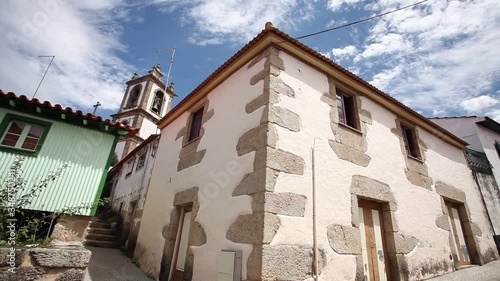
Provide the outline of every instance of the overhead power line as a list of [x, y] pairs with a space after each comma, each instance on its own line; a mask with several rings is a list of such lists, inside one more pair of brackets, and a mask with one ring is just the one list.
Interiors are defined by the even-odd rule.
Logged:
[[419, 5], [425, 2], [430, 1], [428, 0], [423, 0], [410, 5], [404, 6], [397, 9], [380, 14], [375, 15], [370, 17], [355, 21], [331, 28], [317, 32], [297, 37], [294, 39], [301, 39], [313, 36], [331, 31], [343, 28], [357, 24], [377, 18], [385, 16], [389, 14], [397, 12], [406, 9]]

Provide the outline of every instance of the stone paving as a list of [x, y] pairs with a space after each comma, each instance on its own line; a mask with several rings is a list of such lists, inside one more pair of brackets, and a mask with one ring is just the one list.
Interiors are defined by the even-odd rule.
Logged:
[[[118, 249], [90, 247], [85, 247], [92, 252], [92, 256], [90, 262], [87, 275], [84, 281], [153, 281], [148, 277], [126, 256]], [[428, 281], [500, 281], [500, 259], [489, 263], [483, 266], [476, 266], [464, 269], [448, 274], [434, 278], [428, 279]]]
[[448, 274], [439, 277], [428, 279], [428, 281], [500, 281], [500, 260], [497, 260], [482, 266], [476, 266], [464, 269]]
[[126, 256], [118, 249], [91, 247], [85, 247], [93, 253], [88, 267], [88, 272], [84, 281], [150, 281], [154, 280], [146, 276], [141, 269], [140, 269]]

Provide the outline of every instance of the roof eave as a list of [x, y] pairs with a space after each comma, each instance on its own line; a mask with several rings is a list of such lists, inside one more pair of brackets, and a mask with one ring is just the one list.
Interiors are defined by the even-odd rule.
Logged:
[[166, 115], [158, 122], [158, 127], [162, 129], [172, 122], [182, 114], [196, 104], [211, 91], [240, 68], [250, 61], [262, 51], [271, 46], [284, 50], [288, 53], [304, 61], [320, 71], [329, 75], [353, 88], [401, 118], [405, 119], [437, 136], [448, 143], [460, 149], [466, 148], [467, 143], [438, 125], [413, 110], [344, 68], [293, 38], [273, 27], [267, 28], [263, 31], [221, 66]]
[[495, 132], [500, 134], [500, 124], [494, 120], [486, 116], [482, 121], [476, 122], [476, 124], [480, 125]]

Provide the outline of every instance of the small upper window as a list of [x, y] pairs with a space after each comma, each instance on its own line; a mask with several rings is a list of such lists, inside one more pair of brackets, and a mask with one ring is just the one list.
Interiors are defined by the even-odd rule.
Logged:
[[418, 145], [415, 129], [407, 126], [402, 125], [402, 132], [405, 145], [405, 148], [408, 156], [412, 156], [413, 157], [421, 160], [421, 157]]
[[338, 111], [339, 122], [343, 124], [351, 127], [359, 130], [359, 125], [357, 116], [355, 100], [355, 97], [346, 95], [342, 93], [337, 93], [336, 97], [337, 101], [337, 105]]
[[158, 145], [156, 144], [154, 144], [151, 150], [151, 157], [155, 157], [157, 152]]
[[497, 151], [498, 156], [500, 157], [500, 142], [499, 141], [495, 141], [495, 147]]
[[142, 88], [141, 85], [137, 85], [130, 91], [129, 96], [127, 102], [127, 108], [131, 108], [137, 106], [138, 104], [140, 93]]
[[200, 135], [201, 128], [204, 108], [203, 107], [195, 111], [192, 115], [192, 119], [190, 128], [189, 133], [188, 142], [197, 139]]
[[130, 159], [127, 163], [127, 168], [125, 176], [126, 177], [130, 176], [133, 170], [134, 162], [133, 158], [131, 161]]
[[146, 157], [146, 153], [144, 153], [139, 156], [136, 168], [136, 171], [140, 169], [144, 166]]
[[5, 127], [5, 131], [1, 137], [0, 147], [18, 149], [18, 151], [33, 155], [40, 150], [43, 143], [43, 140], [47, 133], [50, 126], [50, 124], [36, 120], [32, 120], [32, 122], [26, 118], [22, 117], [18, 118], [12, 115], [7, 115], [1, 127]]
[[163, 92], [159, 91], [158, 90], [155, 94], [151, 110], [152, 111], [158, 115], [160, 115], [162, 109], [164, 97]]

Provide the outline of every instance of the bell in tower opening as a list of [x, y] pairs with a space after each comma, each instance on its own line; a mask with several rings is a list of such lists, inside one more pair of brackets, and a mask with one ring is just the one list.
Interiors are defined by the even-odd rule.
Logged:
[[151, 108], [153, 112], [157, 113], [155, 114], [160, 114], [162, 108], [163, 102], [164, 97], [163, 92], [159, 91], [158, 90], [155, 94], [152, 108]]
[[114, 121], [118, 121], [122, 122], [126, 120], [130, 126], [138, 128], [140, 132], [130, 139], [120, 140], [117, 145], [115, 150], [120, 160], [124, 157], [138, 145], [151, 135], [157, 133], [156, 126], [157, 122], [171, 109], [172, 99], [176, 96], [172, 82], [168, 88], [162, 79], [164, 76], [158, 63], [145, 75], [140, 76], [135, 72], [130, 80], [126, 82], [127, 86], [119, 111], [115, 114], [111, 115]]

